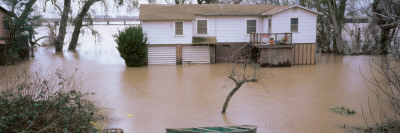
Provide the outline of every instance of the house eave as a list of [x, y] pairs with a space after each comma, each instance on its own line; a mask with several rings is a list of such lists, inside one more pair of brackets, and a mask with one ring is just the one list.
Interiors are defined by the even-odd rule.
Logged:
[[260, 14], [203, 14], [203, 16], [260, 16]]
[[139, 21], [191, 21], [195, 19], [193, 19], [139, 19]]
[[316, 11], [303, 7], [304, 6], [294, 5], [289, 7], [288, 7], [274, 12], [266, 14], [263, 13], [260, 15], [264, 16], [268, 16], [276, 14], [292, 8], [295, 7], [299, 7], [300, 8], [316, 14], [319, 15], [323, 15], [323, 14], [317, 11]]
[[1, 10], [5, 12], [13, 17], [17, 17], [15, 14], [11, 12], [0, 6], [0, 10]]

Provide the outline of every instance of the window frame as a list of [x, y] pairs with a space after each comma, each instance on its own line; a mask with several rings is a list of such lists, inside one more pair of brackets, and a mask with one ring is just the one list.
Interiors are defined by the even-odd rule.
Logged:
[[[175, 21], [174, 24], [174, 36], [184, 36], [184, 22], [182, 21]], [[182, 35], [178, 35], [176, 34], [177, 26], [176, 28], [176, 23], [177, 23], [180, 22], [182, 23]]]
[[255, 30], [255, 34], [257, 32], [257, 19], [254, 18], [250, 19], [245, 19], [245, 31], [246, 35], [249, 35], [251, 32], [246, 31], [248, 30], [248, 26], [247, 23], [248, 25], [248, 20], [254, 20], [256, 22], [255, 25], [256, 23]]
[[[294, 33], [298, 33], [299, 31], [299, 18], [291, 18], [290, 21], [290, 32]], [[292, 24], [292, 19], [297, 19], [297, 24]], [[296, 27], [296, 31], [293, 31], [292, 26], [292, 25], [296, 25], [297, 29]]]
[[[199, 35], [208, 35], [208, 31], [209, 27], [208, 19], [197, 19], [196, 22], [196, 34]], [[198, 21], [206, 21], [206, 33], [204, 34], [200, 34], [199, 32], [199, 28]]]
[[3, 29], [5, 30], [9, 30], [10, 29], [10, 25], [9, 21], [6, 16], [3, 16], [2, 20], [3, 24]]

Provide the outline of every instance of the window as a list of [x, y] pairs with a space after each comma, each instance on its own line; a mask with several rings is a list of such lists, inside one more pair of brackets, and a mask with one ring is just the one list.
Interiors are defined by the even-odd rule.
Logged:
[[175, 35], [183, 35], [183, 22], [175, 22]]
[[246, 20], [247, 30], [246, 29], [247, 32], [246, 33], [248, 34], [252, 32], [256, 32], [256, 20]]
[[3, 26], [5, 30], [8, 30], [9, 28], [9, 20], [8, 22], [7, 17], [4, 16], [3, 19]]
[[207, 20], [197, 20], [197, 34], [207, 34]]
[[298, 32], [298, 18], [291, 18], [291, 30], [289, 31], [294, 32]]
[[3, 21], [4, 27], [5, 30], [9, 30], [9, 22], [6, 20]]

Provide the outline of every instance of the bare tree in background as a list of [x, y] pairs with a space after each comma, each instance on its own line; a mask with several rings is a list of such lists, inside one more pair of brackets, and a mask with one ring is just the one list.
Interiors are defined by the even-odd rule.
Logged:
[[342, 33], [344, 18], [345, 11], [346, 5], [347, 0], [338, 0], [340, 1], [332, 0], [328, 0], [327, 3], [328, 6], [332, 25], [333, 25], [334, 36], [333, 45], [333, 51], [338, 53], [343, 54], [344, 52], [344, 46], [342, 37]]
[[372, 9], [375, 15], [375, 19], [377, 24], [380, 28], [380, 43], [379, 41], [380, 48], [378, 53], [381, 54], [388, 54], [389, 52], [389, 47], [395, 35], [397, 35], [398, 30], [399, 26], [400, 2], [399, 0], [383, 0], [385, 1], [379, 0], [375, 0], [372, 4]]
[[[107, 0], [86, 0], [82, 1], [79, 1], [83, 3], [83, 5], [80, 10], [78, 15], [76, 16], [74, 21], [73, 24], [75, 25], [70, 44], [69, 45], [69, 50], [76, 50], [76, 47], [78, 42], [79, 36], [81, 32], [81, 28], [86, 25], [83, 25], [83, 22], [86, 16], [87, 17], [90, 19], [90, 15], [88, 15], [88, 13], [92, 5], [99, 2], [103, 5], [101, 6], [107, 6], [106, 1]], [[137, 8], [138, 6], [138, 1], [136, 0], [114, 0], [115, 5], [117, 5], [117, 7], [124, 5], [129, 7], [130, 8]]]
[[[394, 47], [390, 53], [386, 55], [372, 57], [371, 61], [371, 69], [370, 74], [373, 75], [369, 77], [365, 77], [367, 81], [372, 85], [368, 87], [376, 94], [378, 102], [382, 106], [389, 105], [389, 112], [381, 112], [381, 122], [377, 122], [374, 118], [372, 118], [375, 123], [373, 129], [368, 123], [368, 121], [365, 117], [365, 120], [369, 129], [383, 130], [385, 131], [389, 130], [389, 132], [400, 132], [400, 48], [399, 50], [400, 42], [400, 36], [398, 32], [400, 25], [400, 14], [395, 12], [399, 10], [399, 5], [390, 5], [386, 4], [383, 8], [382, 17], [387, 20], [386, 24], [397, 28], [391, 30], [394, 30], [396, 34], [393, 36], [392, 43]], [[391, 113], [391, 115], [387, 115], [387, 113]], [[397, 6], [397, 8], [393, 7]], [[371, 113], [370, 115], [373, 117]]]
[[240, 48], [231, 55], [230, 62], [232, 67], [230, 75], [227, 77], [235, 83], [235, 86], [231, 91], [227, 97], [223, 105], [222, 114], [225, 114], [230, 101], [234, 94], [241, 88], [243, 84], [250, 82], [254, 83], [258, 82], [261, 78], [261, 67], [260, 63], [254, 58], [257, 58], [256, 52], [252, 52], [255, 48], [248, 43], [247, 43]]

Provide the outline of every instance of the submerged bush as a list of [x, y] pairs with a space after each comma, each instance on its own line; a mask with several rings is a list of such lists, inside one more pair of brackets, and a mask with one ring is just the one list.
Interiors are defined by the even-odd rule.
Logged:
[[330, 110], [337, 114], [344, 115], [354, 115], [355, 113], [355, 111], [354, 110], [350, 110], [350, 109], [343, 106], [339, 107], [330, 108], [332, 109]]
[[145, 65], [145, 62], [147, 58], [147, 50], [148, 40], [146, 36], [143, 32], [142, 28], [138, 26], [139, 27], [130, 27], [126, 29], [113, 37], [117, 38], [115, 40], [117, 44], [117, 48], [121, 56], [125, 61], [125, 65], [132, 67], [139, 67]]
[[95, 127], [91, 124], [92, 121], [96, 121], [95, 116], [97, 110], [93, 103], [86, 98], [91, 93], [82, 92], [77, 82], [70, 76], [65, 76], [63, 72], [57, 69], [55, 73], [38, 72], [30, 73], [24, 72], [4, 78], [0, 78], [0, 132], [83, 132], [94, 132], [96, 131]]

